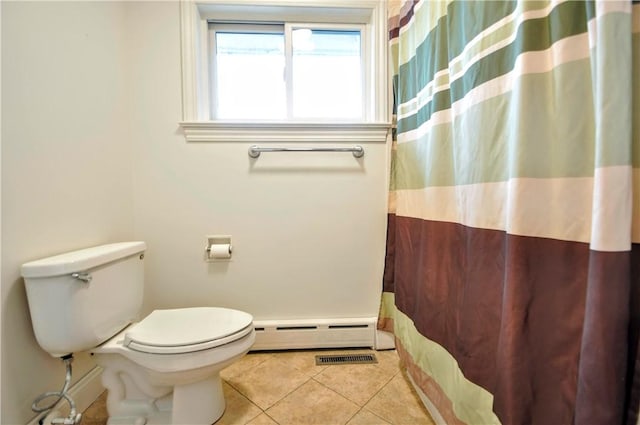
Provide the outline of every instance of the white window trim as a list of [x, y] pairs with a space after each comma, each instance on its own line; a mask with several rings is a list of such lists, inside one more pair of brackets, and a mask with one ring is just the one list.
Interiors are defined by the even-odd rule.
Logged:
[[[387, 58], [387, 30], [385, 2], [378, 0], [339, 1], [315, 0], [207, 0], [203, 1], [181, 0], [182, 84], [183, 120], [180, 124], [188, 142], [207, 141], [274, 142], [386, 142], [390, 124], [388, 73]], [[211, 120], [209, 108], [208, 35], [208, 19], [245, 21], [250, 20], [307, 22], [310, 9], [313, 10], [313, 21], [319, 21], [353, 23], [358, 20], [366, 25], [375, 39], [368, 48], [376, 67], [366, 71], [373, 73], [368, 80], [370, 85], [368, 92], [373, 94], [369, 100], [373, 106], [367, 121], [347, 122], [310, 121], [312, 122], [241, 120]], [[340, 9], [340, 18], [336, 19], [335, 9]], [[249, 12], [256, 19], [249, 19]]]

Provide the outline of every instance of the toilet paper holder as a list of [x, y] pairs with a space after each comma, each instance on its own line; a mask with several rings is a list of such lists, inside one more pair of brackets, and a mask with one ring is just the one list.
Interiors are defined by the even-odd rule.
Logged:
[[220, 261], [230, 261], [232, 254], [231, 235], [211, 235], [207, 237], [207, 244], [205, 248], [205, 261], [211, 262]]

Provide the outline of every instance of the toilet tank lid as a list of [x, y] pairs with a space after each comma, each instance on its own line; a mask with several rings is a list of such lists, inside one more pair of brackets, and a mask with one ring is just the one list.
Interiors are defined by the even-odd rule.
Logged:
[[62, 275], [76, 272], [85, 271], [97, 266], [102, 265], [123, 258], [146, 251], [146, 243], [139, 241], [133, 242], [124, 242], [107, 244], [61, 254], [29, 262], [22, 265], [21, 270], [22, 276], [26, 278], [49, 277]]

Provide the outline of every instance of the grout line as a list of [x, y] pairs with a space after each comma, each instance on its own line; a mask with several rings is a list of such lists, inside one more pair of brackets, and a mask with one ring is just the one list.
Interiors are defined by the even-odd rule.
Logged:
[[365, 406], [361, 406], [356, 402], [345, 396], [341, 394], [335, 390], [318, 381], [313, 378], [310, 378], [320, 385], [325, 388], [334, 393], [338, 396], [352, 403], [358, 407], [358, 410], [350, 417], [343, 423], [345, 424], [352, 420], [364, 407]]
[[370, 400], [367, 400], [362, 406], [357, 402], [342, 394], [336, 390], [313, 378], [312, 378], [315, 382], [319, 384], [325, 388], [329, 390], [348, 401], [354, 404], [360, 408], [364, 407], [364, 404], [365, 404]]
[[378, 390], [360, 406], [360, 404], [352, 400], [346, 396], [329, 387], [323, 383], [311, 378], [313, 380], [317, 383], [341, 397], [349, 401], [360, 408], [350, 417], [346, 420], [345, 424], [352, 420], [355, 416], [359, 414], [360, 412], [365, 411], [372, 414], [387, 424], [393, 424], [386, 419], [381, 417], [374, 412], [365, 407], [366, 405], [390, 383], [401, 371], [399, 370], [392, 375], [382, 386], [379, 390]]
[[400, 371], [397, 371], [382, 385], [380, 389], [379, 389], [370, 397], [367, 400], [362, 406], [363, 408], [374, 398], [383, 390], [388, 386], [393, 379], [397, 376]]
[[262, 412], [268, 417], [275, 423], [279, 425], [281, 424], [274, 418], [265, 411]]
[[363, 409], [363, 407], [360, 407], [360, 409], [356, 411], [353, 415], [346, 420], [345, 424], [346, 424], [356, 417]]
[[[225, 383], [234, 390], [243, 398], [247, 401], [253, 406], [260, 410], [261, 413], [264, 413], [264, 410], [258, 406], [250, 399], [227, 381], [223, 379], [222, 378], [223, 383]], [[246, 420], [245, 425], [255, 419], [261, 414], [259, 412], [257, 415], [251, 418], [247, 421]], [[227, 403], [227, 399], [226, 394], [225, 396], [223, 391], [223, 394], [225, 398], [225, 404], [226, 404]], [[227, 406], [225, 405], [225, 411], [223, 414], [226, 413], [226, 408]]]
[[[244, 369], [230, 376], [227, 377], [230, 379], [232, 379], [240, 375], [247, 373], [252, 370], [258, 367], [267, 361], [273, 358], [274, 356], [273, 354], [269, 354], [265, 356], [264, 355], [264, 360], [261, 361], [246, 369]], [[220, 375], [222, 379], [226, 379], [222, 377], [222, 372], [228, 368], [235, 366], [237, 367], [237, 364], [234, 364], [230, 365], [221, 371]], [[245, 358], [251, 354], [246, 354], [248, 355], [243, 356], [241, 360], [240, 361]]]
[[368, 409], [364, 407], [360, 410], [363, 411], [365, 411], [373, 415], [378, 418], [386, 424], [390, 424], [389, 425], [393, 424], [393, 423], [377, 414], [369, 409]]
[[[304, 375], [308, 378], [307, 379], [299, 385], [294, 388], [272, 404], [263, 411], [266, 413], [266, 410], [270, 409], [275, 406], [283, 400], [288, 396], [300, 388], [304, 385], [311, 380], [314, 378]], [[258, 406], [259, 407], [261, 408], [262, 407]]]

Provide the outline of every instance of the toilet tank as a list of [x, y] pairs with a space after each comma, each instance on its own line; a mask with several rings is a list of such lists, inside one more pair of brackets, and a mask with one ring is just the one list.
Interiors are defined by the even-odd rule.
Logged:
[[146, 246], [144, 242], [122, 242], [88, 248], [30, 262], [22, 265], [21, 272], [24, 279], [33, 329], [39, 345], [54, 357], [59, 357], [70, 353], [88, 350], [104, 342], [137, 318], [142, 304], [144, 271], [143, 259]]

